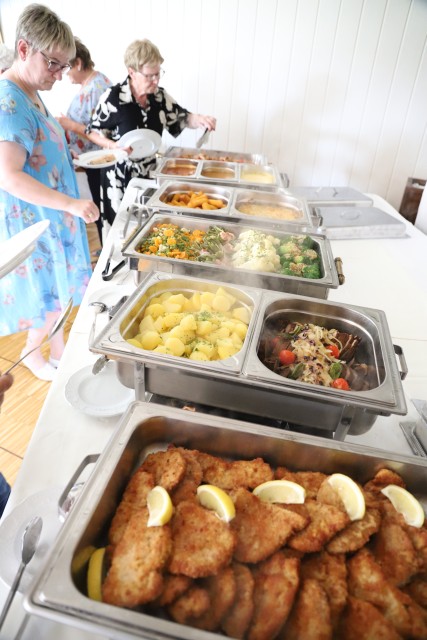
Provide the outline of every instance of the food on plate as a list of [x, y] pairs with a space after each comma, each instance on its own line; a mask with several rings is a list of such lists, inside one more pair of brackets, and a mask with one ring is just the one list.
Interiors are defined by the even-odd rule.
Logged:
[[173, 513], [173, 507], [171, 499], [167, 491], [161, 485], [156, 485], [147, 495], [147, 506], [149, 513], [149, 517], [147, 523], [147, 527], [151, 527], [162, 526], [169, 522]]
[[206, 210], [216, 210], [224, 208], [227, 206], [227, 201], [220, 196], [213, 197], [202, 191], [195, 192], [190, 190], [190, 191], [179, 192], [166, 196], [164, 200], [161, 198], [164, 202], [164, 203], [175, 207]]
[[152, 299], [138, 318], [139, 324], [135, 323], [135, 336], [126, 339], [128, 343], [140, 349], [151, 351], [155, 353], [187, 358], [191, 360], [202, 362], [225, 359], [233, 356], [241, 350], [246, 336], [250, 317], [250, 311], [240, 304], [236, 297], [222, 287], [218, 287], [214, 292], [174, 292], [167, 291]]
[[87, 162], [91, 165], [96, 165], [113, 162], [116, 160], [116, 156], [113, 154], [109, 153], [95, 158]]
[[313, 239], [307, 236], [284, 236], [282, 239], [255, 229], [244, 230], [237, 234], [218, 225], [211, 225], [206, 229], [191, 229], [172, 223], [155, 223], [135, 249], [141, 254], [215, 264], [229, 268], [247, 269], [260, 272], [275, 273], [297, 277], [316, 279], [321, 277], [319, 253], [314, 249]]
[[240, 212], [251, 216], [271, 218], [283, 220], [296, 220], [302, 217], [301, 211], [293, 207], [282, 205], [274, 205], [266, 203], [249, 201], [236, 204], [236, 209]]
[[[105, 578], [99, 569], [90, 569], [96, 588], [88, 595], [94, 598], [99, 590], [103, 602], [133, 609], [198, 629], [246, 640], [267, 639], [329, 639], [356, 638], [361, 639], [427, 638], [427, 528], [410, 526], [381, 491], [391, 478], [405, 489], [404, 480], [393, 470], [381, 469], [361, 486], [355, 482], [367, 506], [363, 519], [351, 521], [339, 493], [334, 486], [334, 474], [310, 471], [293, 471], [285, 467], [273, 468], [261, 458], [249, 460], [227, 460], [198, 450], [170, 445], [167, 449], [149, 454], [130, 479], [121, 499], [127, 502], [125, 511], [129, 512], [129, 496], [134, 495], [137, 503], [114, 546], [110, 545], [105, 552]], [[305, 487], [308, 496], [303, 504], [273, 504], [259, 500], [255, 488], [279, 476]], [[174, 500], [174, 510], [170, 522], [160, 527], [148, 527], [148, 495], [159, 478], [167, 486]], [[235, 517], [227, 522], [199, 503], [197, 492], [211, 482], [213, 476], [224, 484], [223, 490], [234, 503]], [[120, 501], [116, 514], [122, 510]]]
[[258, 350], [258, 356], [263, 364], [275, 373], [292, 380], [347, 391], [364, 391], [378, 386], [377, 373], [374, 366], [358, 362], [356, 357], [362, 341], [361, 337], [334, 328], [330, 329], [310, 322], [288, 322], [286, 317], [275, 315], [266, 320]]

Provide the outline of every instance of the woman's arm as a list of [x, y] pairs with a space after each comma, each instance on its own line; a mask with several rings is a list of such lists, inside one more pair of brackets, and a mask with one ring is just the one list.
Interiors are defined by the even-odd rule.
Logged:
[[69, 130], [83, 138], [88, 140], [101, 147], [101, 148], [110, 149], [116, 148], [116, 142], [98, 133], [93, 131], [88, 134], [86, 132], [86, 125], [73, 120], [65, 116], [61, 116], [56, 119], [65, 130]]
[[188, 113], [187, 119], [186, 126], [192, 129], [201, 128], [205, 128], [211, 131], [216, 129], [216, 118], [211, 116], [207, 116], [200, 114]]
[[73, 198], [56, 190], [52, 189], [23, 171], [26, 159], [26, 150], [16, 142], [2, 141], [0, 145], [0, 188], [18, 198], [35, 205], [65, 211], [82, 218], [86, 222], [92, 222], [99, 218], [99, 210], [93, 201]]

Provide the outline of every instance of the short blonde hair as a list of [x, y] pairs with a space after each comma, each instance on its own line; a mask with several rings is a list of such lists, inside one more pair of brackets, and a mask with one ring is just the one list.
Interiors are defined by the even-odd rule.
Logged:
[[164, 60], [160, 53], [159, 49], [148, 39], [138, 40], [131, 43], [126, 49], [124, 57], [124, 61], [127, 68], [131, 68], [137, 71], [146, 64], [153, 66], [158, 64], [162, 64]]
[[44, 5], [38, 4], [30, 4], [24, 9], [17, 22], [16, 30], [15, 47], [20, 39], [27, 41], [34, 50], [42, 50], [51, 51], [54, 47], [58, 47], [72, 58], [75, 56], [75, 43], [73, 34], [71, 28], [59, 18], [57, 14]]

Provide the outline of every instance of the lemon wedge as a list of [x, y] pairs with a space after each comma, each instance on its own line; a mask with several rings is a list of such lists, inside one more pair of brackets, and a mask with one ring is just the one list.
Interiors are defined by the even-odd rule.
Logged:
[[225, 522], [230, 522], [235, 516], [235, 507], [233, 502], [229, 495], [221, 489], [213, 485], [205, 484], [199, 486], [197, 489], [197, 494], [200, 504], [205, 507], [214, 511], [221, 520]]
[[380, 491], [390, 500], [394, 507], [404, 518], [407, 524], [419, 528], [423, 525], [425, 517], [423, 508], [419, 501], [409, 492], [405, 489], [396, 485], [390, 484]]
[[363, 494], [358, 485], [349, 477], [343, 474], [337, 473], [331, 475], [328, 479], [328, 483], [337, 491], [344, 505], [346, 511], [351, 521], [359, 520], [363, 518], [365, 514], [365, 502]]
[[92, 554], [97, 548], [92, 545], [88, 545], [80, 550], [74, 557], [72, 562], [71, 569], [74, 576], [84, 569], [88, 562]]
[[163, 526], [171, 519], [173, 512], [173, 505], [168, 492], [161, 486], [157, 485], [147, 494], [147, 505], [149, 513], [149, 517], [147, 523], [147, 527], [159, 526]]
[[272, 480], [263, 483], [254, 488], [253, 493], [255, 495], [263, 502], [288, 504], [293, 503], [304, 503], [305, 499], [305, 488], [294, 482], [286, 480]]
[[95, 550], [90, 557], [88, 566], [87, 579], [87, 591], [89, 598], [99, 601], [102, 601], [102, 589], [103, 567], [105, 552], [105, 547]]

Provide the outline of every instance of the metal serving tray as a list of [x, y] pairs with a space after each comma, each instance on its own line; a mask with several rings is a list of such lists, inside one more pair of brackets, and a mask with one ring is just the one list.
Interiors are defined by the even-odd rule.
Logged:
[[[237, 220], [249, 221], [258, 225], [273, 225], [278, 228], [285, 224], [290, 224], [300, 229], [311, 228], [315, 225], [307, 201], [303, 198], [296, 197], [287, 190], [278, 188], [271, 192], [257, 189], [244, 189], [240, 187], [223, 187], [211, 184], [201, 184], [190, 180], [182, 181], [176, 181], [166, 180], [146, 202], [146, 207], [153, 212], [164, 211], [187, 215], [192, 215], [220, 219], [227, 217]], [[172, 205], [167, 202], [175, 193], [196, 192], [202, 191], [212, 198], [222, 200], [227, 205], [222, 209], [206, 211], [202, 209], [183, 207]], [[262, 205], [266, 207], [283, 207], [291, 211], [295, 217], [291, 220], [272, 217], [265, 215], [251, 215], [241, 211], [241, 206], [247, 204]]]
[[163, 155], [170, 158], [180, 158], [200, 160], [213, 160], [229, 162], [239, 162], [250, 163], [258, 165], [265, 165], [269, 163], [265, 155], [259, 154], [254, 154], [210, 149], [206, 150], [198, 148], [189, 148], [174, 146], [170, 146]]
[[[150, 233], [153, 227], [162, 224], [175, 224], [190, 230], [199, 229], [207, 231], [210, 226], [219, 225], [226, 231], [231, 232], [236, 235], [255, 227], [241, 223], [219, 222], [217, 220], [206, 218], [201, 219], [183, 215], [177, 216], [162, 214], [154, 214], [122, 250], [124, 256], [130, 258], [130, 268], [136, 270], [136, 283], [141, 282], [147, 271], [156, 271], [198, 277], [251, 286], [269, 290], [290, 292], [320, 298], [328, 298], [329, 289], [339, 287], [339, 280], [329, 240], [320, 234], [308, 233], [314, 242], [314, 248], [320, 257], [321, 275], [320, 279], [311, 279], [274, 273], [264, 273], [243, 269], [234, 269], [228, 266], [205, 262], [199, 262], [138, 253], [137, 248]], [[295, 234], [295, 229], [290, 225], [282, 225], [279, 231], [272, 229], [263, 228], [264, 233], [270, 233], [277, 238]]]
[[187, 166], [190, 162], [194, 167], [194, 173], [190, 176], [186, 174], [180, 176], [175, 174], [173, 176], [175, 180], [195, 180], [199, 182], [215, 184], [226, 186], [241, 186], [247, 188], [255, 188], [265, 190], [270, 190], [286, 186], [284, 179], [273, 165], [258, 165], [247, 163], [241, 163], [210, 160], [184, 160], [164, 158], [158, 161], [156, 168], [150, 172], [151, 177], [156, 179], [159, 184], [171, 179], [170, 169], [176, 171], [177, 165]]
[[325, 206], [344, 205], [348, 206], [352, 205], [359, 206], [373, 206], [373, 200], [361, 192], [351, 187], [318, 187], [294, 186], [288, 189], [294, 196], [306, 198], [307, 202], [312, 205], [321, 206]]
[[27, 612], [109, 638], [160, 640], [174, 639], [191, 640], [207, 640], [224, 636], [188, 627], [156, 616], [151, 612], [130, 610], [91, 600], [85, 594], [85, 565], [80, 572], [73, 571], [78, 554], [88, 546], [98, 547], [104, 544], [107, 531], [124, 489], [134, 471], [149, 453], [172, 444], [231, 459], [252, 459], [259, 456], [274, 467], [285, 466], [294, 471], [310, 470], [330, 474], [339, 472], [350, 476], [356, 481], [363, 484], [373, 477], [378, 470], [385, 467], [394, 470], [402, 476], [409, 490], [427, 507], [427, 468], [423, 459], [389, 453], [361, 446], [335, 442], [312, 436], [281, 431], [268, 427], [149, 404], [133, 403], [122, 418], [76, 503], [60, 531], [42, 571], [35, 580], [25, 598], [24, 605]]
[[[393, 346], [384, 312], [377, 310], [323, 301], [312, 298], [240, 287], [241, 295], [253, 304], [253, 313], [243, 348], [235, 357], [226, 360], [201, 363], [184, 358], [155, 353], [138, 348], [125, 340], [138, 334], [138, 316], [155, 293], [162, 290], [209, 290], [221, 284], [199, 279], [179, 278], [159, 273], [151, 273], [89, 346], [90, 350], [119, 361], [118, 376], [123, 385], [135, 388], [137, 400], [146, 400], [146, 392], [254, 415], [287, 421], [343, 439], [347, 433], [355, 435], [368, 431], [379, 415], [406, 414], [407, 410], [401, 380], [408, 373], [401, 348]], [[263, 365], [257, 355], [264, 320], [270, 311], [283, 311], [290, 320], [303, 318], [308, 322], [361, 333], [366, 345], [368, 362], [377, 367], [378, 386], [368, 391], [348, 392], [287, 379], [272, 372]], [[396, 353], [401, 357], [402, 373], [397, 368]]]

